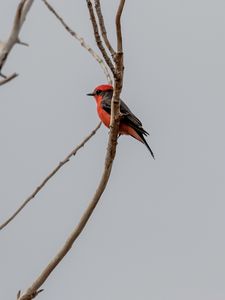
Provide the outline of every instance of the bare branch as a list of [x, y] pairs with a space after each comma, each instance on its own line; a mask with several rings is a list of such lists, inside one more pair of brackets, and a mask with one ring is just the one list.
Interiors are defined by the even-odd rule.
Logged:
[[[115, 61], [116, 65], [114, 78], [115, 82], [114, 86], [113, 103], [113, 107], [111, 115], [111, 121], [109, 138], [105, 161], [105, 164], [102, 176], [96, 191], [89, 205], [85, 211], [78, 224], [74, 229], [64, 245], [39, 276], [33, 283], [29, 289], [18, 299], [21, 300], [31, 300], [38, 290], [46, 280], [51, 273], [56, 267], [68, 252], [71, 248], [78, 237], [81, 233], [88, 221], [100, 199], [100, 198], [104, 191], [109, 179], [111, 173], [112, 167], [116, 152], [117, 139], [118, 135], [120, 119], [121, 116], [119, 107], [120, 103], [120, 94], [122, 89], [123, 79], [123, 71], [124, 67], [123, 64], [122, 41], [122, 36], [121, 31], [116, 34], [119, 39], [117, 42], [120, 51], [116, 55]], [[117, 25], [118, 23], [117, 31], [121, 30], [120, 29], [120, 20], [125, 0], [121, 0], [120, 3], [117, 15]]]
[[121, 24], [121, 17], [125, 2], [125, 0], [121, 0], [117, 11], [116, 18], [116, 24], [117, 40], [117, 52], [119, 53], [123, 51], [122, 41]]
[[0, 86], [5, 84], [13, 79], [19, 75], [17, 73], [13, 73], [13, 74], [7, 77], [3, 76], [6, 77], [2, 80], [0, 80]]
[[13, 220], [29, 202], [35, 197], [46, 184], [67, 162], [69, 162], [71, 157], [76, 155], [77, 151], [83, 147], [90, 139], [90, 138], [94, 136], [97, 131], [100, 127], [101, 125], [101, 121], [97, 126], [75, 149], [71, 150], [73, 151], [68, 155], [67, 155], [65, 159], [60, 162], [57, 167], [54, 168], [49, 174], [41, 183], [35, 190], [22, 204], [12, 215], [11, 217], [7, 219], [4, 223], [0, 225], [0, 230], [1, 230]]
[[103, 15], [102, 14], [100, 0], [95, 0], [95, 9], [97, 14], [100, 27], [101, 33], [101, 34], [106, 45], [111, 54], [111, 55], [114, 59], [115, 52], [110, 43], [107, 36], [107, 32], [105, 27]]
[[106, 76], [107, 80], [109, 84], [112, 84], [112, 79], [107, 67], [105, 63], [95, 51], [84, 41], [83, 37], [79, 36], [79, 34], [74, 31], [67, 25], [63, 19], [55, 10], [49, 3], [47, 0], [42, 0], [48, 8], [55, 16], [61, 23], [66, 30], [77, 40], [79, 41], [80, 45], [88, 51], [100, 65], [103, 70], [103, 71]]
[[[43, 271], [34, 282], [31, 286], [18, 300], [28, 300], [32, 299], [32, 295], [39, 289], [49, 276], [68, 252], [71, 248], [78, 237], [84, 228], [96, 206], [107, 184], [111, 171], [113, 159], [112, 155], [113, 153], [115, 157], [115, 152], [111, 152], [111, 147], [109, 147], [107, 153], [107, 157], [103, 174], [101, 180], [93, 198], [90, 203], [83, 215], [80, 221], [71, 234], [68, 238], [63, 246]], [[116, 144], [116, 139], [115, 142]]]
[[34, 0], [21, 0], [18, 6], [14, 20], [13, 28], [12, 28], [11, 32], [7, 41], [1, 44], [0, 57], [0, 73], [5, 63], [10, 52], [15, 44], [19, 43], [21, 44], [19, 37], [19, 34], [26, 17], [27, 14]]
[[96, 19], [94, 12], [93, 7], [91, 0], [86, 0], [90, 16], [90, 17], [92, 24], [94, 32], [95, 39], [98, 47], [102, 54], [105, 60], [105, 61], [109, 67], [113, 74], [114, 76], [115, 74], [115, 68], [103, 45], [101, 39], [100, 34], [99, 36], [99, 31]]

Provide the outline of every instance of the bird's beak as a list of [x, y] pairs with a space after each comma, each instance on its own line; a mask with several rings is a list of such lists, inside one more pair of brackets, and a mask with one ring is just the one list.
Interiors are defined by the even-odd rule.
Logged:
[[85, 95], [89, 96], [94, 96], [96, 94], [94, 93], [89, 93]]

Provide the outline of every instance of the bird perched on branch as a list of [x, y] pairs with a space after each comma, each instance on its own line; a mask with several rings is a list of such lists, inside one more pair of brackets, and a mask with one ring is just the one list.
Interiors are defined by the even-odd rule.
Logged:
[[[152, 156], [154, 159], [154, 155], [144, 136], [146, 136], [149, 134], [142, 126], [141, 122], [131, 111], [125, 103], [121, 99], [120, 104], [120, 111], [123, 115], [120, 121], [119, 130], [119, 134], [129, 135], [146, 145]], [[97, 106], [97, 110], [99, 117], [105, 126], [109, 128], [110, 124], [111, 107], [111, 103], [113, 95], [113, 86], [106, 84], [108, 85], [101, 85], [95, 88], [94, 92], [87, 94], [88, 96], [92, 96], [95, 98]]]

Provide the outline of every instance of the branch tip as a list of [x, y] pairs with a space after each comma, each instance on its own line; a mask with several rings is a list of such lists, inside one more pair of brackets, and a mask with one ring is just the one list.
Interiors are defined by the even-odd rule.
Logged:
[[121, 24], [121, 17], [123, 10], [125, 2], [125, 0], [120, 0], [120, 3], [117, 11], [115, 23], [116, 23], [117, 40], [117, 53], [122, 53], [123, 51], [122, 41]]
[[19, 38], [17, 41], [17, 44], [24, 46], [29, 47], [29, 44], [25, 42], [22, 42]]
[[7, 83], [18, 76], [18, 74], [17, 73], [13, 73], [13, 74], [7, 77], [3, 76], [2, 76], [4, 79], [0, 81], [0, 86], [1, 86]]

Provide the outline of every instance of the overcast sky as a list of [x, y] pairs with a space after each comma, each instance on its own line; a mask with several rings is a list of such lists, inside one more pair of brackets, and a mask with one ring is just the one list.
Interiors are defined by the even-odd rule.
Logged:
[[[145, 129], [150, 132], [149, 142], [157, 159], [153, 160], [145, 146], [129, 137], [120, 137], [110, 181], [91, 219], [69, 254], [44, 284], [44, 291], [37, 299], [48, 300], [52, 299], [107, 300], [123, 299], [186, 300], [225, 300], [225, 141], [224, 135], [225, 119], [225, 4], [224, 0], [195, 0], [183, 1], [154, 0], [150, 1], [127, 1], [123, 16], [123, 28], [125, 59], [125, 74], [122, 98], [142, 121]], [[4, 73], [19, 72], [19, 77], [0, 88], [0, 130], [1, 152], [0, 159], [1, 198], [0, 223], [7, 218], [38, 185], [41, 181], [98, 123], [94, 99], [85, 95], [96, 86], [107, 81], [98, 64], [62, 27], [40, 1], [36, 1], [27, 18], [20, 36], [22, 41], [29, 43], [29, 47], [15, 46], [4, 68]], [[8, 300], [15, 299], [18, 290], [24, 291], [33, 281], [59, 249], [75, 226], [94, 193], [102, 172], [109, 130], [102, 126], [95, 136], [48, 184], [19, 216], [0, 233], [0, 299]], [[51, 2], [72, 28], [85, 37], [86, 41], [96, 49], [85, 0], [65, 1], [56, 0]], [[10, 31], [18, 0], [9, 0], [0, 2], [0, 39], [4, 40]], [[115, 44], [114, 17], [118, 1], [103, 0], [102, 4], [110, 40]]]

